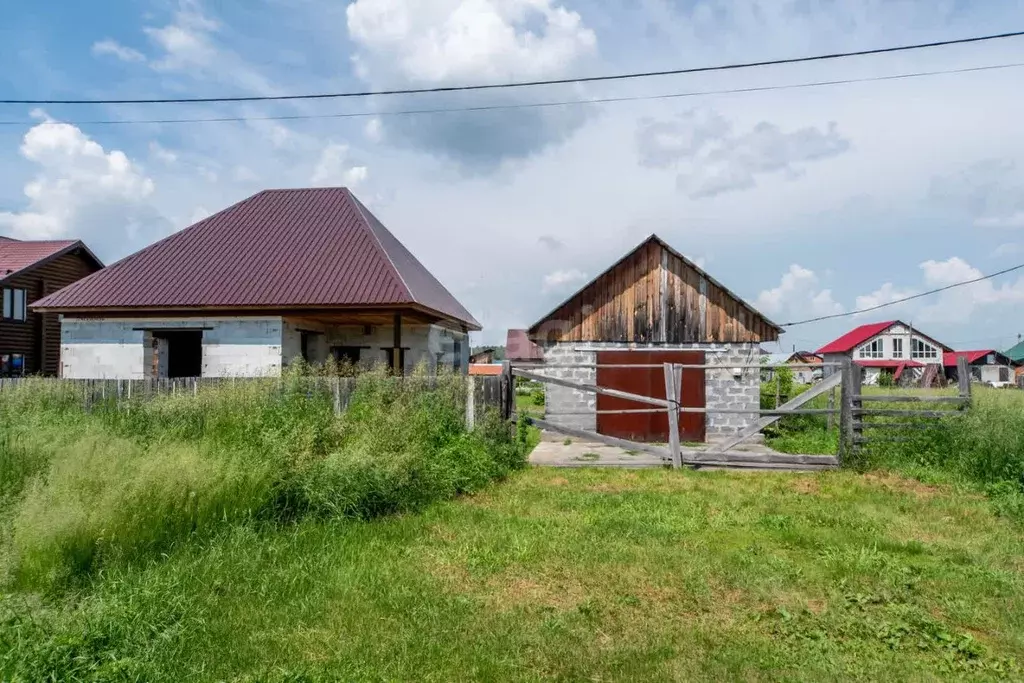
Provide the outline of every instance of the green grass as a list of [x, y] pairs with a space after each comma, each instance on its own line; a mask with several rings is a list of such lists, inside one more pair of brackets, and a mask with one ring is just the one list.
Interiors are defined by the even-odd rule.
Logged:
[[1024, 650], [1024, 542], [1019, 529], [993, 515], [990, 503], [970, 490], [882, 473], [829, 472], [811, 475], [670, 471], [530, 470], [461, 500], [432, 505], [420, 514], [405, 514], [372, 521], [305, 519], [289, 526], [247, 520], [139, 563], [114, 563], [70, 596], [47, 600], [17, 591], [0, 599], [0, 678], [16, 680], [278, 681], [491, 680], [857, 680], [1020, 679]]

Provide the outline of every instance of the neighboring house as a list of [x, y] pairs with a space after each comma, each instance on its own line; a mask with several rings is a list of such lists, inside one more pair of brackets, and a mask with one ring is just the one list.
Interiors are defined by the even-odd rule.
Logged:
[[526, 330], [518, 329], [509, 329], [507, 333], [505, 357], [508, 361], [519, 364], [539, 363], [543, 361], [543, 350], [537, 344], [530, 340]]
[[945, 353], [943, 362], [947, 379], [957, 381], [957, 374], [958, 358], [962, 356], [966, 358], [970, 367], [971, 376], [972, 380], [995, 385], [1012, 384], [1016, 382], [1016, 366], [1020, 365], [1006, 355], [991, 349], [986, 350], [959, 351], [951, 353]]
[[[684, 368], [681, 404], [685, 407], [728, 409], [732, 413], [681, 413], [681, 440], [698, 441], [735, 434], [758, 420], [760, 393], [760, 343], [777, 341], [781, 329], [657, 236], [650, 237], [528, 329], [528, 338], [542, 348], [545, 375], [662, 398], [666, 395], [662, 363], [722, 366], [722, 370]], [[651, 406], [548, 384], [546, 388], [546, 416], [552, 423], [619, 437], [652, 441], [665, 441], [669, 432], [665, 413], [612, 414], [601, 411], [639, 409]], [[598, 365], [656, 366], [631, 368], [594, 367]], [[511, 358], [513, 334], [509, 333], [509, 353]]]
[[790, 365], [802, 365], [807, 367], [795, 367], [791, 368], [794, 377], [794, 381], [801, 384], [810, 384], [822, 378], [823, 374], [823, 368], [814, 366], [820, 366], [824, 363], [822, 357], [814, 353], [807, 351], [797, 351], [788, 357], [785, 362]]
[[[767, 367], [761, 373], [763, 381], [770, 381], [775, 375], [775, 366], [792, 366], [796, 365], [811, 366], [820, 366], [823, 362], [820, 356], [806, 351], [800, 351], [789, 354], [785, 353], [772, 353], [762, 350], [761, 363]], [[794, 383], [802, 384], [810, 384], [822, 378], [822, 367], [790, 367]]]
[[469, 360], [470, 364], [489, 364], [494, 362], [495, 358], [495, 348], [484, 348], [470, 355]]
[[399, 372], [408, 371], [421, 362], [432, 368], [443, 365], [465, 373], [468, 366], [468, 331], [481, 329], [476, 320], [349, 190], [342, 188], [264, 190], [36, 303], [37, 310], [63, 314], [61, 360], [62, 376], [70, 378], [118, 378], [276, 376], [293, 360], [301, 357], [314, 364], [333, 358], [362, 365], [384, 363]]
[[1024, 363], [1024, 340], [1020, 340], [1020, 335], [1018, 335], [1018, 344], [1002, 353], [1008, 358], [1015, 363], [1018, 364]]
[[[865, 369], [865, 383], [874, 384], [882, 372], [891, 373], [897, 382], [931, 384], [931, 380], [943, 374], [944, 353], [953, 352], [951, 348], [898, 320], [863, 325], [852, 330], [817, 351], [825, 363], [837, 363], [848, 357]], [[837, 371], [836, 367], [828, 367], [825, 374]]]
[[74, 240], [52, 241], [23, 241], [0, 236], [0, 293], [2, 297], [2, 315], [0, 319], [0, 377], [30, 374], [57, 375], [59, 366], [60, 342], [60, 322], [58, 315], [41, 313], [29, 308], [36, 301], [101, 269], [103, 265], [81, 241]]
[[469, 375], [474, 376], [500, 376], [503, 372], [503, 365], [500, 363], [493, 363], [489, 364], [481, 363], [471, 363], [469, 366]]

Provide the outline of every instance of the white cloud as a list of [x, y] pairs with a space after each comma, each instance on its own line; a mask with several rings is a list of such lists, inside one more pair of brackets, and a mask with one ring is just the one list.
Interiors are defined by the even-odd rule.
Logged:
[[913, 296], [918, 291], [911, 289], [899, 290], [892, 282], [887, 282], [873, 292], [865, 295], [856, 296], [854, 310], [862, 310], [894, 302], [909, 296]]
[[103, 55], [113, 56], [122, 61], [127, 62], [142, 62], [146, 61], [145, 56], [139, 51], [123, 45], [112, 39], [106, 39], [93, 44], [91, 50], [93, 54], [98, 56]]
[[360, 184], [368, 178], [368, 167], [359, 165], [352, 165], [348, 163], [348, 157], [349, 149], [347, 145], [335, 143], [329, 143], [323, 150], [309, 181], [316, 186], [345, 186], [350, 187]]
[[349, 34], [361, 49], [354, 59], [360, 72], [368, 76], [381, 72], [386, 76], [398, 73], [411, 81], [424, 83], [479, 82], [544, 76], [565, 71], [573, 62], [595, 50], [597, 41], [594, 32], [585, 26], [580, 15], [550, 0], [355, 0], [346, 9]]
[[[585, 25], [582, 16], [553, 0], [357, 0], [346, 7], [348, 33], [357, 50], [352, 59], [358, 77], [382, 87], [401, 85], [428, 86], [551, 78], [580, 72], [582, 64], [597, 55], [597, 35]], [[568, 138], [586, 119], [582, 109], [522, 109], [422, 117], [402, 117], [388, 123], [389, 139], [444, 154], [465, 166], [495, 167], [506, 158], [524, 157]], [[533, 98], [530, 93], [510, 90], [460, 94], [463, 105], [523, 103]], [[420, 106], [451, 106], [450, 98], [425, 96], [417, 99]]]
[[566, 270], [557, 270], [546, 275], [543, 279], [543, 291], [550, 291], [562, 289], [575, 283], [580, 283], [586, 279], [586, 274], [577, 269], [570, 269]]
[[966, 214], [975, 227], [991, 229], [1015, 229], [1024, 228], [1024, 173], [1019, 169], [1015, 160], [1010, 158], [993, 158], [974, 163], [953, 173], [933, 177], [928, 194], [932, 200]]
[[150, 154], [159, 161], [165, 164], [171, 165], [177, 162], [178, 156], [176, 152], [166, 149], [156, 141], [152, 141], [149, 146]]
[[364, 130], [365, 137], [372, 142], [377, 143], [382, 141], [384, 133], [383, 123], [380, 118], [374, 118], [370, 119], [365, 125]]
[[827, 315], [844, 312], [843, 306], [834, 300], [831, 289], [819, 289], [819, 278], [814, 272], [797, 264], [792, 264], [787, 272], [782, 277], [777, 287], [760, 292], [755, 305], [763, 313], [770, 316], [785, 313], [792, 316], [812, 316]]
[[849, 149], [850, 142], [841, 135], [834, 121], [823, 131], [815, 127], [803, 127], [787, 133], [773, 123], [762, 121], [746, 133], [735, 134], [731, 123], [716, 112], [705, 110], [691, 110], [669, 121], [642, 119], [635, 135], [641, 165], [659, 168], [678, 168], [677, 186], [694, 200], [755, 187], [759, 175], [781, 174], [790, 179], [802, 176], [806, 164], [840, 155]]
[[161, 228], [163, 224], [147, 203], [155, 189], [154, 182], [120, 150], [107, 151], [72, 124], [45, 122], [32, 127], [25, 135], [20, 150], [22, 157], [38, 166], [38, 174], [23, 187], [29, 205], [22, 212], [0, 212], [0, 226], [11, 230], [14, 236], [27, 239], [46, 239], [73, 237], [102, 241], [123, 239], [126, 232], [131, 235], [141, 229]]
[[[1024, 228], [1024, 210], [1000, 216], [989, 216], [976, 218], [973, 224], [977, 227], [986, 228]], [[1024, 192], [1024, 187], [1021, 191]]]

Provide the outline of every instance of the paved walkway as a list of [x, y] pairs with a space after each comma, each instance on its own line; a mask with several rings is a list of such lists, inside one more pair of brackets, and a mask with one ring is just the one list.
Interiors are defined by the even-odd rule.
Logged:
[[[541, 441], [531, 454], [529, 460], [534, 465], [556, 467], [597, 467], [642, 468], [664, 467], [668, 464], [657, 455], [639, 451], [628, 450], [603, 444], [565, 437], [552, 432], [543, 432]], [[822, 456], [786, 456], [762, 444], [752, 443], [740, 445], [729, 454], [734, 461], [726, 466], [748, 469], [786, 469], [805, 470], [830, 468]], [[706, 447], [689, 446], [682, 448], [684, 460], [695, 460], [709, 456], [705, 454]], [[807, 464], [783, 464], [770, 462], [777, 458], [807, 458]], [[716, 468], [727, 463], [707, 464], [706, 468]], [[749, 458], [749, 462], [741, 461]]]

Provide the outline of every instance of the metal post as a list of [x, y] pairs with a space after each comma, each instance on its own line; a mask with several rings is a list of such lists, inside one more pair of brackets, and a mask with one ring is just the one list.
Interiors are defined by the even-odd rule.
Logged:
[[674, 366], [670, 363], [664, 363], [665, 392], [668, 403], [667, 410], [669, 433], [669, 445], [673, 468], [679, 470], [682, 466], [679, 436], [679, 418], [676, 373]]

